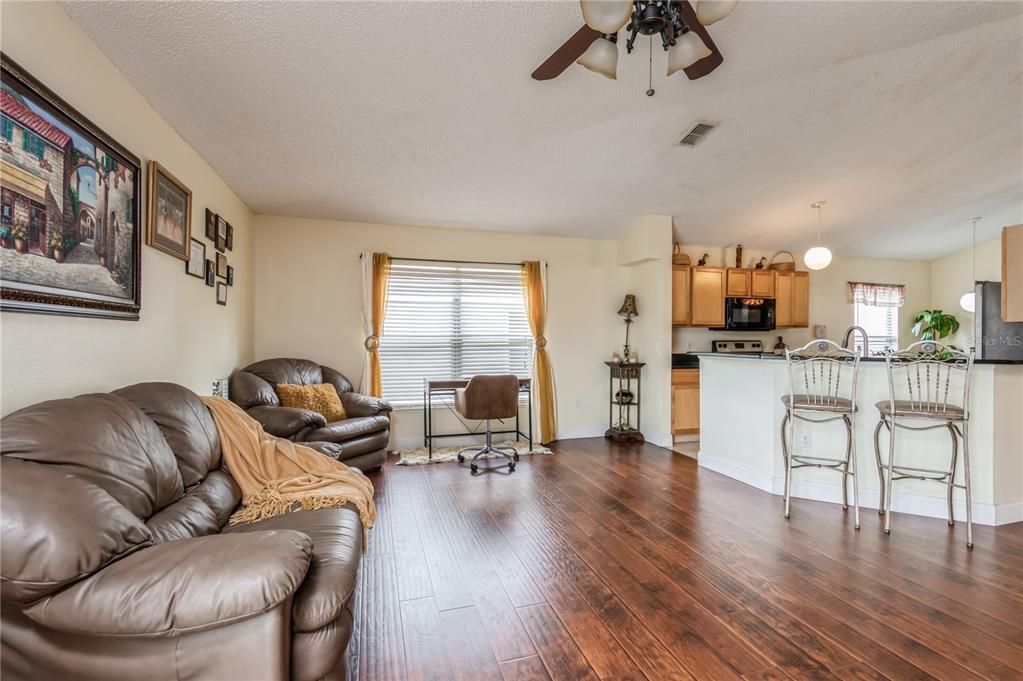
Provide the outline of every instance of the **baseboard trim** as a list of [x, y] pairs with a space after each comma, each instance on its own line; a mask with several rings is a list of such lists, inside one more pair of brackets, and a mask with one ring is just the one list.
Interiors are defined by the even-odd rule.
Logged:
[[582, 426], [584, 427], [563, 428], [559, 428], [557, 432], [557, 440], [563, 440], [578, 439], [598, 437], [603, 437], [607, 426]]
[[[701, 449], [698, 456], [698, 465], [777, 496], [784, 495], [784, 477], [767, 474], [728, 461]], [[944, 497], [934, 497], [915, 494], [900, 493], [897, 483], [894, 487], [892, 509], [896, 512], [943, 519], [947, 517], [947, 503]], [[982, 525], [1000, 525], [1023, 521], [1023, 503], [994, 504], [973, 502], [973, 522]], [[797, 498], [841, 504], [841, 487], [837, 480], [833, 483], [799, 480], [797, 473], [792, 482], [792, 496]], [[860, 508], [877, 509], [881, 503], [878, 489], [860, 489]], [[959, 521], [965, 518], [966, 505], [961, 496], [953, 501], [955, 516]]]

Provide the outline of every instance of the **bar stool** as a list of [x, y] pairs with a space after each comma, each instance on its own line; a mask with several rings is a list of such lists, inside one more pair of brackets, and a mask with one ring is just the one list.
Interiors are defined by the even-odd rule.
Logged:
[[[829, 340], [814, 340], [800, 348], [786, 351], [790, 385], [789, 394], [782, 397], [786, 410], [781, 426], [782, 449], [785, 465], [784, 516], [790, 518], [792, 471], [797, 468], [810, 467], [836, 470], [842, 474], [843, 509], [848, 510], [848, 480], [852, 478], [855, 529], [860, 529], [855, 437], [856, 393], [860, 356], [855, 351], [844, 348]], [[797, 454], [790, 451], [794, 437], [794, 424], [796, 419], [813, 423], [823, 423], [840, 420], [845, 424], [847, 437], [845, 457], [839, 459]]]
[[[954, 526], [953, 490], [958, 487], [966, 492], [967, 548], [973, 548], [970, 469], [969, 464], [969, 401], [975, 351], [964, 352], [934, 341], [919, 341], [901, 350], [885, 354], [889, 388], [889, 400], [875, 403], [881, 417], [874, 431], [874, 445], [881, 488], [879, 513], [884, 515], [884, 532], [890, 534], [892, 482], [897, 479], [913, 479], [935, 481], [947, 485], [948, 525]], [[895, 465], [896, 429], [915, 431], [947, 429], [952, 441], [950, 463], [948, 471]], [[888, 463], [883, 465], [880, 449], [880, 431], [883, 426], [889, 431]], [[958, 485], [955, 481], [960, 438], [962, 442], [964, 483]]]

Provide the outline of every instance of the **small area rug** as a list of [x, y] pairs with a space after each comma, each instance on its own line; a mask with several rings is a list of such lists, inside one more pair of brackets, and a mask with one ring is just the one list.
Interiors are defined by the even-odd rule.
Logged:
[[[450, 462], [457, 461], [457, 454], [462, 447], [434, 447], [432, 459], [428, 457], [428, 450], [424, 447], [408, 449], [397, 452], [400, 457], [397, 465], [412, 465]], [[495, 443], [495, 446], [512, 447], [520, 456], [535, 455], [553, 455], [553, 450], [535, 443], [533, 449], [529, 451], [528, 442], [522, 442], [508, 441], [500, 443]], [[486, 459], [499, 457], [499, 455], [488, 454], [481, 458]], [[473, 454], [467, 451], [466, 456], [467, 460], [471, 458]]]

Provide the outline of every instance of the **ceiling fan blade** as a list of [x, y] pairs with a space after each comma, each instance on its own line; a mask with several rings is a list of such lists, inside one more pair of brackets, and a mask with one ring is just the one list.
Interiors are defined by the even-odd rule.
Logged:
[[532, 78], [541, 81], [555, 78], [582, 56], [586, 49], [602, 34], [586, 25], [585, 24], [532, 73]]
[[687, 77], [691, 80], [695, 80], [709, 74], [723, 63], [723, 57], [705, 28], [701, 24], [691, 3], [687, 0], [677, 0], [677, 4], [686, 25], [701, 38], [712, 54], [683, 69]]

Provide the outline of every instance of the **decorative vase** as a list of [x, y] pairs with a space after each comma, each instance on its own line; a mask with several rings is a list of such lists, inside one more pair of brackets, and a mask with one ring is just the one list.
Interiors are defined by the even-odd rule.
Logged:
[[635, 397], [633, 392], [629, 390], [618, 390], [615, 395], [616, 402], [619, 404], [631, 404]]
[[22, 239], [17, 238], [14, 240], [15, 250], [19, 253], [24, 254], [27, 250], [27, 246], [26, 242]]
[[742, 268], [742, 263], [743, 247], [740, 243], [736, 249], [736, 268]]
[[58, 263], [62, 263], [64, 260], [64, 254], [62, 248], [55, 248], [53, 251], [53, 256], [54, 260]]

